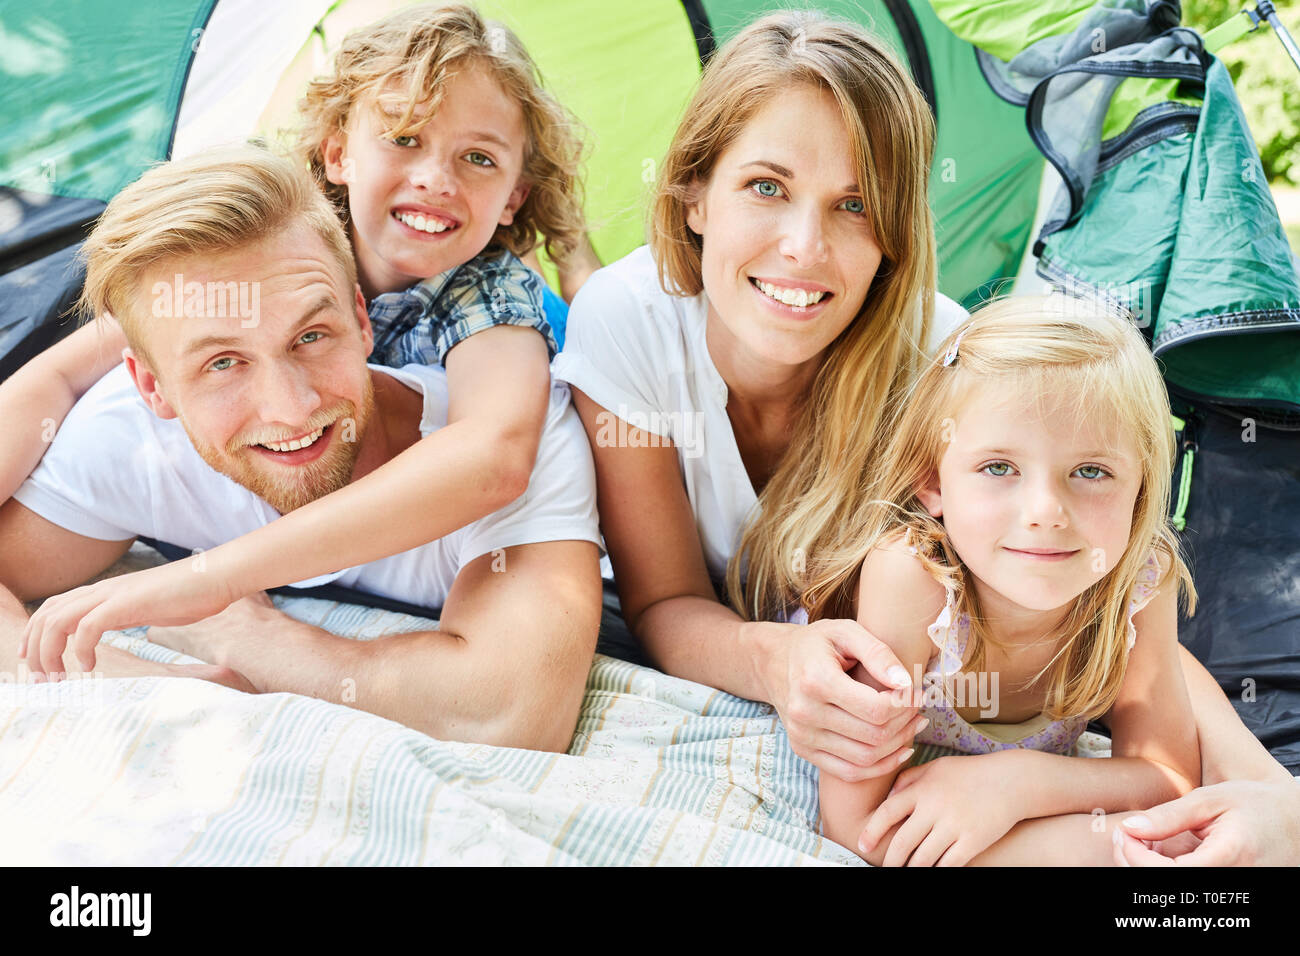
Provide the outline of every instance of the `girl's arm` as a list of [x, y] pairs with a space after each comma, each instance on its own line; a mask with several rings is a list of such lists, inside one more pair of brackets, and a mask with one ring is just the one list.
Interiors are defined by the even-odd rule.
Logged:
[[[916, 686], [933, 649], [926, 627], [938, 616], [944, 604], [945, 590], [930, 576], [916, 558], [898, 544], [873, 549], [864, 560], [859, 577], [857, 606], [859, 623], [889, 646], [911, 672]], [[834, 841], [861, 854], [858, 838], [894, 783], [901, 765], [900, 760], [890, 773], [859, 783], [849, 783], [824, 773], [818, 781], [823, 831]], [[880, 691], [889, 691], [859, 667], [854, 669], [852, 676]], [[878, 854], [868, 854], [869, 861], [880, 866], [885, 848]], [[912, 754], [910, 749], [900, 755], [903, 761]]]
[[[618, 420], [576, 387], [571, 391], [591, 444], [596, 467], [598, 508], [625, 620], [660, 670], [750, 699], [772, 702], [786, 727], [794, 752], [825, 771], [848, 779], [861, 780], [897, 769], [899, 752], [915, 733], [916, 711], [850, 677], [846, 672], [860, 662], [879, 684], [900, 687], [911, 679], [892, 651], [853, 621], [822, 621], [806, 626], [772, 622], [747, 622], [716, 598], [708, 573], [694, 515], [683, 482], [676, 450], [668, 441], [645, 432]], [[628, 435], [622, 446], [609, 443], [609, 434]]]
[[0, 448], [0, 503], [8, 500], [39, 463], [55, 432], [75, 403], [96, 382], [121, 361], [121, 354], [127, 343], [117, 321], [107, 315], [98, 323], [90, 322], [29, 361], [0, 385], [0, 420], [17, 425], [6, 429], [7, 440]]
[[[1106, 835], [1114, 825], [1113, 817], [1176, 798], [1192, 789], [1200, 777], [1199, 756], [1190, 704], [1178, 662], [1176, 631], [1176, 592], [1168, 585], [1133, 619], [1138, 632], [1119, 697], [1109, 714], [1113, 741], [1112, 758], [1087, 759], [1023, 750], [1009, 750], [987, 755], [947, 758], [903, 772], [893, 794], [869, 823], [863, 840], [891, 862], [919, 861], [930, 865], [943, 857], [919, 851], [912, 857], [912, 843], [905, 839], [892, 855], [888, 851], [895, 834], [905, 830], [914, 814], [928, 819], [938, 813], [953, 791], [991, 792], [1022, 821], [994, 843], [976, 847], [978, 856], [959, 852], [946, 860], [1001, 865], [1037, 865], [1065, 860], [1077, 853], [1077, 862], [1107, 863], [1111, 849], [1110, 840], [1096, 840], [1097, 833]], [[1042, 840], [1051, 837], [1065, 857], [1045, 857]]]

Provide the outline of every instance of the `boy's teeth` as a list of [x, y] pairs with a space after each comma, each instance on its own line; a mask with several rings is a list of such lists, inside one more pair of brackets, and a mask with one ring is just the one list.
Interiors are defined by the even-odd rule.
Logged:
[[802, 308], [817, 303], [825, 296], [826, 292], [811, 292], [801, 289], [787, 289], [759, 280], [754, 280], [757, 287], [766, 295], [787, 305]]
[[322, 427], [311, 434], [302, 438], [287, 442], [264, 442], [263, 446], [278, 452], [287, 452], [301, 449], [310, 446], [323, 435], [324, 428]]
[[433, 218], [426, 219], [423, 215], [413, 215], [405, 213], [394, 213], [395, 217], [403, 223], [411, 227], [425, 232], [434, 234], [444, 232], [451, 227]]

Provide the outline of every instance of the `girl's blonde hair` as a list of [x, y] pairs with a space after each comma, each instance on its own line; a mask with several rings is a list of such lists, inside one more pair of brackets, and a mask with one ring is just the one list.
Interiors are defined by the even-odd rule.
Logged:
[[[968, 573], [946, 539], [943, 523], [929, 515], [916, 493], [936, 474], [952, 430], [977, 389], [991, 385], [1039, 399], [1076, 402], [1079, 419], [1112, 422], [1137, 445], [1141, 476], [1127, 549], [1106, 575], [1077, 598], [1059, 631], [1060, 651], [1035, 679], [1046, 681], [1046, 711], [1051, 718], [1106, 713], [1116, 698], [1126, 669], [1129, 597], [1153, 549], [1167, 567], [1163, 583], [1181, 587], [1189, 613], [1195, 608], [1195, 589], [1167, 517], [1175, 446], [1167, 394], [1153, 355], [1125, 311], [1102, 302], [1060, 295], [1009, 298], [984, 306], [952, 334], [889, 419], [888, 439], [879, 452], [864, 448], [864, 457], [873, 458], [875, 476], [870, 493], [857, 499], [845, 524], [810, 565], [799, 597], [812, 619], [853, 616], [858, 574], [866, 553], [886, 538], [908, 530], [922, 562], [934, 577], [957, 591], [959, 608], [971, 621], [966, 670], [982, 668], [987, 645], [995, 644]], [[956, 342], [956, 358], [950, 365], [942, 364]]]
[[784, 12], [763, 17], [736, 36], [711, 59], [664, 161], [651, 214], [651, 243], [665, 291], [694, 296], [702, 291], [702, 239], [687, 226], [687, 212], [712, 174], [717, 160], [771, 97], [798, 85], [812, 86], [833, 95], [852, 141], [854, 169], [883, 259], [856, 317], [829, 347], [802, 409], [789, 447], [759, 498], [760, 510], [745, 529], [727, 572], [730, 601], [742, 615], [767, 619], [794, 589], [803, 555], [819, 552], [846, 519], [848, 506], [865, 492], [867, 457], [859, 453], [880, 427], [881, 412], [918, 370], [932, 315], [936, 275], [934, 230], [928, 199], [928, 177], [934, 136], [931, 111], [905, 68], [882, 43], [858, 26], [810, 12]]
[[[578, 248], [584, 229], [580, 175], [581, 150], [577, 120], [542, 87], [537, 68], [517, 36], [502, 24], [485, 20], [469, 5], [423, 5], [406, 8], [347, 34], [337, 54], [332, 75], [313, 80], [300, 107], [302, 121], [294, 151], [347, 221], [347, 187], [327, 180], [323, 146], [330, 135], [343, 135], [355, 108], [399, 85], [405, 90], [404, 112], [386, 135], [415, 135], [437, 111], [448, 80], [459, 69], [474, 65], [486, 68], [507, 95], [520, 104], [528, 136], [523, 151], [523, 177], [531, 190], [509, 226], [499, 226], [491, 243], [520, 256], [536, 249], [541, 235], [549, 256], [562, 263]], [[415, 110], [427, 104], [427, 116], [417, 120]]]

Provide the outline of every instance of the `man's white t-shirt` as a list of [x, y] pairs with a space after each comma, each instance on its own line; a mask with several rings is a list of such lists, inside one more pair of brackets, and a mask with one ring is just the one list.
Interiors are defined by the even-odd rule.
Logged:
[[[551, 372], [630, 425], [673, 441], [710, 575], [716, 583], [724, 580], [727, 563], [738, 544], [740, 532], [758, 500], [746, 470], [726, 410], [728, 390], [709, 353], [706, 342], [707, 301], [703, 295], [688, 297], [668, 295], [660, 286], [657, 268], [648, 246], [644, 246], [593, 274], [575, 297], [570, 308], [563, 351], [554, 359]], [[968, 314], [959, 304], [938, 293], [927, 351], [933, 353], [944, 337]], [[615, 443], [621, 440], [614, 422], [607, 438]]]
[[[203, 462], [178, 420], [161, 420], [146, 407], [124, 366], [117, 367], [97, 383], [74, 407], [36, 470], [13, 497], [40, 516], [74, 533], [101, 540], [125, 540], [142, 535], [192, 550], [206, 550], [270, 523], [280, 515], [265, 500]], [[301, 587], [332, 583], [429, 608], [441, 607], [460, 569], [479, 556], [511, 546], [557, 540], [582, 540], [600, 544], [590, 445], [563, 383], [553, 382], [545, 427], [527, 492], [506, 507], [433, 542], [383, 559], [297, 583]], [[446, 424], [448, 402], [445, 370], [413, 364], [397, 369], [371, 365], [371, 372], [390, 375], [424, 397], [420, 433], [424, 437]]]

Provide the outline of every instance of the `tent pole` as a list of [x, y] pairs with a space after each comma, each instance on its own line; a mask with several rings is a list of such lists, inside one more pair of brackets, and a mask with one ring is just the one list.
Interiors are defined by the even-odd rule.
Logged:
[[1271, 26], [1297, 68], [1300, 69], [1300, 49], [1283, 24], [1277, 14], [1273, 3], [1268, 0], [1258, 0], [1253, 18], [1266, 21]]

